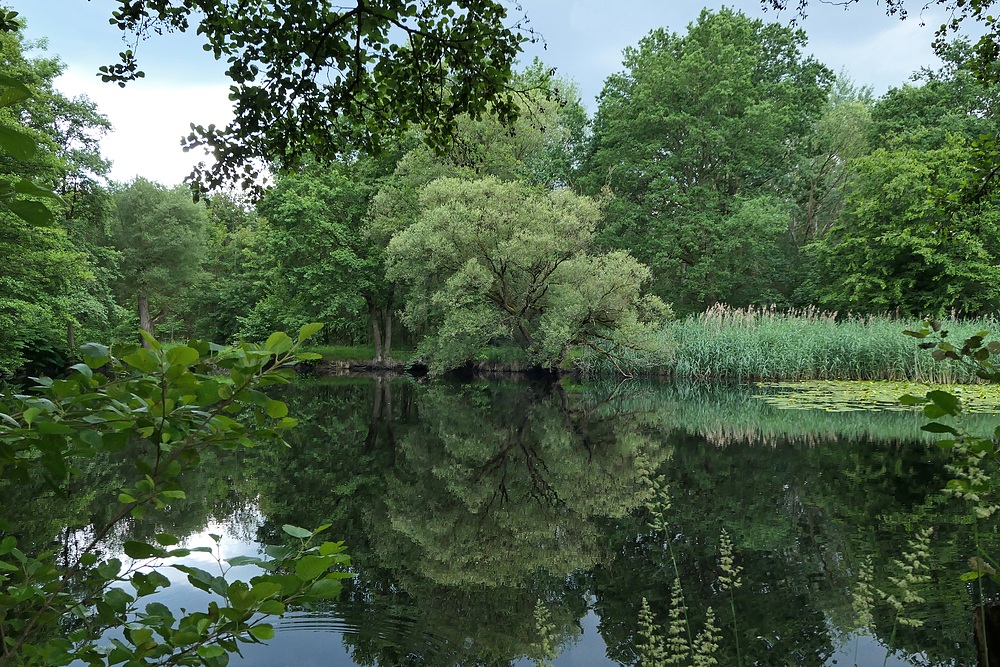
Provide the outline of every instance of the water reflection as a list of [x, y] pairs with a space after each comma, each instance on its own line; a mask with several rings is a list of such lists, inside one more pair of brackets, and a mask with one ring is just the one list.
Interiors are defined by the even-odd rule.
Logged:
[[[279, 526], [334, 523], [333, 532], [347, 541], [357, 573], [340, 598], [319, 609], [297, 611], [278, 623], [279, 635], [267, 646], [245, 648], [241, 665], [524, 665], [539, 655], [534, 605], [543, 600], [551, 615], [561, 653], [556, 666], [637, 664], [639, 603], [646, 598], [660, 623], [669, 620], [671, 582], [680, 573], [691, 626], [697, 632], [711, 606], [722, 634], [717, 656], [720, 665], [881, 665], [890, 650], [889, 665], [975, 665], [971, 641], [972, 592], [958, 578], [965, 568], [959, 555], [972, 553], [970, 520], [964, 510], [941, 497], [943, 454], [919, 435], [920, 417], [906, 414], [782, 413], [739, 388], [698, 388], [651, 384], [564, 386], [483, 381], [467, 385], [428, 384], [382, 379], [307, 381], [292, 389], [289, 408], [302, 420], [286, 449], [249, 450], [203, 466], [203, 495], [172, 519], [172, 531], [198, 533], [209, 520], [225, 528], [228, 548], [249, 550], [285, 539]], [[926, 601], [911, 611], [923, 627], [902, 626], [886, 605], [877, 603], [870, 627], [860, 627], [852, 596], [862, 564], [871, 563], [874, 586], [890, 592], [898, 560], [918, 526], [935, 526], [930, 556], [932, 577], [920, 593]], [[663, 475], [672, 499], [666, 535], [649, 528], [649, 476]], [[743, 584], [731, 597], [719, 585], [719, 536], [723, 529], [732, 537]], [[97, 507], [54, 508], [80, 522]], [[96, 471], [113, 484], [114, 468]]]

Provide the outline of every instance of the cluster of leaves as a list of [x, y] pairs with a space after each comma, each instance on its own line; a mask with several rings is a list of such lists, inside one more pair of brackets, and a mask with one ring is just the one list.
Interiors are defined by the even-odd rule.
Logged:
[[[523, 18], [507, 25], [507, 6], [495, 0], [385, 0], [353, 3], [346, 8], [304, 0], [234, 4], [219, 0], [119, 0], [110, 22], [137, 40], [164, 30], [187, 31], [194, 22], [206, 48], [218, 59], [227, 59], [235, 117], [225, 128], [193, 126], [186, 148], [207, 147], [218, 161], [210, 170], [198, 169], [193, 176], [207, 188], [241, 180], [245, 188], [258, 186], [258, 158], [292, 168], [309, 154], [327, 161], [346, 149], [380, 149], [409, 125], [428, 127], [427, 140], [443, 148], [454, 131], [456, 118], [465, 112], [476, 118], [488, 112], [510, 121], [518, 114], [517, 95], [510, 81], [511, 69], [524, 41], [535, 38]], [[142, 76], [132, 48], [121, 53], [121, 62], [101, 69], [103, 79], [121, 84]]]
[[[199, 340], [167, 348], [148, 336], [148, 347], [84, 345], [82, 359], [64, 378], [37, 378], [29, 393], [0, 395], [0, 473], [6, 482], [21, 485], [42, 477], [59, 493], [87, 461], [120, 455], [127, 446], [139, 450], [134, 481], [117, 492], [117, 508], [103, 525], [77, 527], [89, 536], [83, 548], [63, 553], [48, 543], [25, 543], [6, 525], [0, 527], [0, 665], [66, 665], [78, 659], [92, 665], [126, 662], [131, 665], [157, 664], [224, 665], [240, 642], [258, 642], [274, 636], [266, 617], [283, 614], [288, 606], [336, 595], [347, 572], [336, 569], [349, 563], [342, 542], [319, 542], [315, 536], [329, 526], [310, 531], [288, 525], [284, 531], [299, 541], [297, 546], [268, 546], [265, 558], [235, 557], [216, 575], [178, 560], [168, 566], [185, 574], [192, 586], [214, 595], [204, 611], [176, 614], [154, 598], [140, 609], [139, 602], [171, 584], [161, 570], [169, 562], [209, 548], [186, 549], [174, 535], [157, 534], [153, 543], [135, 540], [124, 542], [124, 557], [108, 557], [104, 541], [114, 529], [132, 521], [149, 521], [186, 497], [185, 480], [208, 454], [267, 442], [282, 443], [282, 433], [295, 425], [285, 404], [266, 395], [266, 386], [289, 383], [296, 362], [316, 357], [297, 350], [321, 325], [306, 325], [295, 340], [279, 331], [262, 344], [221, 348]], [[244, 565], [255, 565], [261, 572], [246, 582], [225, 578], [230, 568]], [[104, 638], [113, 627], [123, 629], [123, 638]]]
[[[984, 435], [970, 432], [963, 427], [960, 421], [965, 411], [960, 395], [935, 389], [920, 397], [905, 394], [899, 401], [905, 405], [922, 405], [925, 416], [932, 420], [923, 426], [923, 430], [943, 436], [936, 443], [952, 453], [952, 460], [948, 467], [951, 478], [946, 486], [949, 493], [970, 503], [978, 519], [990, 518], [1000, 509], [1000, 502], [996, 498], [998, 465], [1000, 461], [1000, 426], [992, 434]], [[948, 332], [936, 321], [928, 321], [921, 329], [904, 333], [919, 339], [934, 338], [920, 344], [923, 349], [931, 349], [936, 360], [943, 361], [947, 360], [970, 367], [981, 380], [993, 383], [1000, 382], [1000, 365], [996, 362], [1000, 354], [1000, 341], [987, 341], [988, 331], [979, 332], [957, 345], [947, 340]], [[988, 553], [976, 554], [970, 561], [971, 570], [964, 578], [972, 581], [987, 574], [1000, 583], [995, 571], [996, 561], [989, 565], [982, 558], [991, 558]], [[938, 420], [942, 418], [949, 418], [950, 424]]]
[[[31, 224], [50, 224], [54, 218], [52, 211], [36, 198], [45, 198], [62, 201], [61, 197], [50, 189], [37, 184], [26, 178], [0, 178], [0, 207]], [[21, 129], [0, 124], [0, 151], [16, 159], [25, 160], [31, 159], [37, 153], [37, 145], [33, 137]], [[18, 80], [5, 74], [0, 74], [0, 108], [10, 107], [33, 96], [30, 89]], [[0, 21], [13, 21], [13, 17], [0, 17]]]

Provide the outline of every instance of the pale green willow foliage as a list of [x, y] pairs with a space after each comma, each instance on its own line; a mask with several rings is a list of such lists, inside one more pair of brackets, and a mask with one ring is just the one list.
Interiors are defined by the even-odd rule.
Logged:
[[529, 362], [544, 367], [559, 367], [574, 346], [586, 346], [612, 356], [609, 350], [645, 348], [654, 353], [650, 342], [654, 323], [668, 313], [667, 307], [657, 299], [643, 295], [643, 288], [650, 280], [650, 270], [623, 251], [599, 255], [590, 253], [601, 211], [597, 201], [562, 190], [544, 191], [522, 183], [501, 181], [491, 177], [478, 180], [442, 178], [428, 184], [421, 190], [417, 221], [392, 239], [387, 252], [388, 278], [406, 287], [406, 307], [402, 317], [410, 329], [431, 331], [421, 351], [433, 370], [448, 370], [476, 357], [492, 344], [514, 341], [526, 351]]

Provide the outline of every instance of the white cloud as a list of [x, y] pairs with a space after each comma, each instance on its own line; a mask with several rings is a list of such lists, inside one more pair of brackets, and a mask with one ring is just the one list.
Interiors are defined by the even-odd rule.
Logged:
[[918, 19], [911, 18], [904, 21], [893, 20], [883, 22], [884, 29], [868, 34], [845, 47], [843, 36], [834, 35], [826, 39], [812, 39], [810, 45], [816, 57], [836, 71], [844, 68], [855, 81], [872, 86], [876, 95], [880, 95], [890, 88], [903, 85], [916, 70], [925, 65], [930, 65], [936, 61], [931, 44], [939, 21], [928, 19], [924, 26]]
[[84, 74], [71, 67], [56, 82], [57, 89], [70, 96], [86, 94], [110, 120], [115, 130], [102, 140], [103, 155], [113, 161], [111, 180], [127, 181], [138, 175], [168, 185], [180, 183], [197, 162], [209, 159], [200, 152], [184, 153], [180, 145], [181, 137], [189, 135], [191, 123], [224, 125], [233, 118], [228, 86], [223, 84], [190, 86], [160, 85], [146, 80], [133, 83], [123, 89], [113, 84], [105, 84], [88, 72]]

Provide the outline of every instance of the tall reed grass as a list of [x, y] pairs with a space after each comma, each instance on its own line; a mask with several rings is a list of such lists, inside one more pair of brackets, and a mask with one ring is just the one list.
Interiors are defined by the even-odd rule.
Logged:
[[[659, 333], [655, 345], [661, 349], [656, 361], [634, 353], [625, 355], [625, 364], [632, 372], [664, 375], [692, 379], [708, 379], [793, 381], [818, 379], [887, 380], [908, 380], [937, 383], [960, 383], [974, 380], [973, 374], [950, 362], [934, 362], [928, 350], [919, 350], [915, 338], [902, 335], [904, 330], [920, 329], [921, 321], [887, 315], [865, 316], [841, 315], [812, 308], [785, 310], [769, 307], [733, 308], [717, 305], [700, 314], [667, 323]], [[1000, 338], [1000, 319], [995, 317], [960, 320], [954, 317], [944, 321], [949, 337], [960, 344], [966, 337], [981, 331], [995, 332]], [[614, 373], [610, 365], [595, 357], [585, 359], [581, 367], [596, 374]]]

